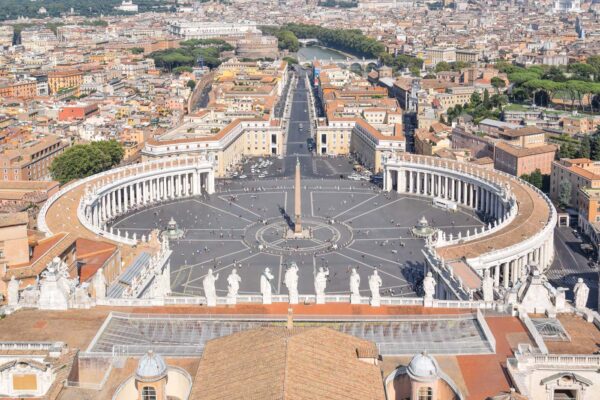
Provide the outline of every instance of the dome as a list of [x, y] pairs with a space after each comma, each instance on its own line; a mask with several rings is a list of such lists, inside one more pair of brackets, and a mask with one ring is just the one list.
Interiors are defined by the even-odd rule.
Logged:
[[159, 380], [164, 377], [167, 373], [167, 368], [166, 364], [161, 356], [157, 354], [150, 350], [147, 354], [140, 358], [136, 372], [136, 379], [147, 382]]
[[418, 380], [429, 380], [438, 377], [438, 369], [437, 362], [430, 356], [424, 352], [414, 356], [407, 367], [407, 371], [411, 378]]

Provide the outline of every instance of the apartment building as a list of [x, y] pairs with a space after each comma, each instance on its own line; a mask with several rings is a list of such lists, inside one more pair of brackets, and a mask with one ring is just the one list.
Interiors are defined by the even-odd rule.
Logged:
[[38, 95], [38, 81], [33, 79], [14, 82], [0, 83], [0, 97], [13, 97], [23, 99], [32, 99]]
[[570, 182], [570, 200], [568, 205], [575, 208], [579, 208], [580, 203], [579, 190], [583, 188], [600, 189], [600, 162], [595, 162], [589, 159], [584, 158], [576, 159], [568, 159], [564, 158], [557, 161], [552, 162], [550, 196], [552, 200], [558, 203], [562, 184], [565, 182]]
[[50, 177], [49, 168], [54, 158], [63, 152], [68, 145], [58, 137], [51, 135], [37, 136], [27, 136], [23, 135], [18, 139], [14, 139], [4, 145], [0, 154], [0, 180], [9, 181], [31, 181], [48, 180]]
[[61, 89], [74, 88], [79, 88], [83, 83], [83, 72], [76, 70], [60, 70], [56, 71], [53, 71], [48, 74], [48, 86], [51, 94], [57, 94]]
[[7, 47], [11, 46], [13, 42], [14, 30], [13, 26], [9, 25], [3, 25], [1, 26], [0, 27], [0, 47]]
[[518, 147], [500, 140], [495, 146], [494, 161], [494, 168], [496, 169], [519, 177], [525, 174], [530, 174], [539, 169], [542, 174], [547, 175], [551, 173], [551, 164], [555, 157], [557, 146], [551, 144], [532, 147]]

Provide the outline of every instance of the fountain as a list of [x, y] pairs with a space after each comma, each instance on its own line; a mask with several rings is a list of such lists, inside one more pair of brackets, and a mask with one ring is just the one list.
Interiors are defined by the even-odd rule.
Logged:
[[169, 222], [168, 221], [167, 228], [161, 233], [165, 236], [170, 240], [174, 240], [182, 238], [184, 234], [184, 231], [178, 227], [177, 223], [172, 216]]

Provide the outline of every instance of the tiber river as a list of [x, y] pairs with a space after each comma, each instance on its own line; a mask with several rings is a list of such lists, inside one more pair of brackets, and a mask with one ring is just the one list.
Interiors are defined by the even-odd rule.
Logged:
[[341, 53], [329, 48], [316, 46], [310, 46], [306, 47], [301, 47], [297, 54], [299, 62], [305, 62], [312, 61], [313, 59], [320, 60], [346, 60], [346, 56]]

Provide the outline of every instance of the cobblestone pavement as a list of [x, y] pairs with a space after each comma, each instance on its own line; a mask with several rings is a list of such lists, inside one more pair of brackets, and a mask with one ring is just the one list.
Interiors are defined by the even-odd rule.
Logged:
[[[257, 229], [251, 230], [264, 219], [269, 224], [278, 224], [279, 230], [293, 208], [293, 181], [288, 179], [258, 181], [234, 181], [220, 182], [219, 192], [212, 196], [195, 198], [157, 205], [123, 217], [113, 226], [129, 233], [146, 234], [153, 228], [163, 229], [172, 217], [185, 232], [184, 238], [172, 242], [173, 254], [171, 260], [172, 286], [175, 294], [202, 295], [202, 278], [210, 267], [220, 274], [216, 287], [220, 295], [226, 295], [226, 277], [235, 266], [242, 277], [240, 294], [259, 293], [259, 276], [267, 265], [275, 276], [274, 283], [275, 293], [288, 293], [282, 281], [286, 266], [294, 260], [300, 268], [299, 292], [303, 294], [314, 293], [313, 278], [315, 270], [322, 266], [330, 270], [327, 294], [349, 293], [349, 273], [351, 267], [356, 267], [361, 277], [361, 290], [368, 297], [368, 277], [376, 268], [383, 278], [382, 295], [414, 296], [423, 268], [423, 240], [413, 237], [410, 230], [423, 214], [433, 226], [455, 234], [466, 232], [482, 225], [472, 212], [464, 209], [454, 213], [434, 208], [428, 199], [383, 193], [371, 184], [346, 180], [316, 179], [303, 181], [302, 209], [304, 217], [324, 226], [315, 226], [312, 240], [285, 239], [277, 237], [276, 229], [264, 229], [262, 238], [253, 237]], [[333, 229], [325, 229], [331, 219], [349, 229], [349, 239], [344, 227], [336, 248], [321, 245], [330, 239], [334, 245]], [[279, 251], [270, 251], [269, 243], [276, 243]], [[261, 244], [267, 246], [261, 250], [257, 247]]]

